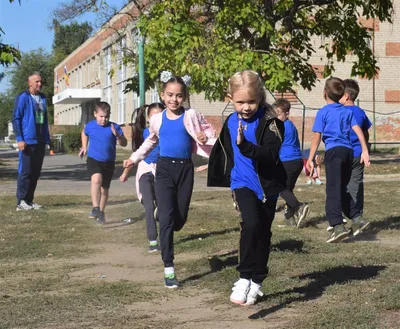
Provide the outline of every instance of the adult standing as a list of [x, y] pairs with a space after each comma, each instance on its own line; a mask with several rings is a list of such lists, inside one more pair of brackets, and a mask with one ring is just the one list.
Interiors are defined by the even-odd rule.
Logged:
[[50, 139], [48, 125], [48, 120], [45, 95], [40, 92], [42, 85], [42, 79], [40, 73], [34, 72], [28, 78], [28, 89], [16, 96], [12, 118], [14, 132], [18, 144], [19, 154], [19, 158], [17, 188], [17, 211], [24, 210], [41, 209], [40, 205], [34, 202], [34, 194], [41, 172], [45, 151], [45, 145], [50, 143]]

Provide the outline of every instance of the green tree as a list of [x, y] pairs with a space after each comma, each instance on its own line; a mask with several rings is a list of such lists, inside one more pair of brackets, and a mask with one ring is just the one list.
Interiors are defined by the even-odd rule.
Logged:
[[55, 58], [55, 63], [60, 62], [69, 55], [89, 38], [91, 34], [93, 29], [89, 22], [85, 22], [81, 23], [73, 22], [69, 24], [61, 25], [57, 20], [53, 20], [54, 36], [52, 48], [53, 48], [53, 54]]
[[[8, 67], [10, 65], [17, 62], [20, 59], [21, 55], [18, 49], [8, 44], [1, 43], [2, 39], [2, 34], [6, 34], [0, 26], [0, 65]], [[7, 0], [11, 3], [15, 1], [16, 0]], [[20, 3], [20, 0], [17, 1]]]
[[[155, 84], [161, 71], [168, 70], [179, 75], [188, 74], [192, 76], [193, 85], [192, 89], [198, 92], [204, 91], [208, 99], [220, 99], [224, 97], [228, 78], [236, 71], [246, 69], [256, 70], [264, 78], [267, 89], [285, 91], [297, 84], [306, 89], [311, 89], [317, 81], [316, 73], [308, 61], [318, 51], [322, 51], [325, 62], [324, 76], [332, 75], [336, 61], [342, 62], [351, 57], [353, 76], [361, 75], [372, 78], [377, 71], [377, 61], [369, 46], [371, 35], [370, 31], [360, 23], [361, 19], [377, 19], [382, 22], [391, 21], [393, 3], [389, 0], [172, 0], [143, 2], [131, 0], [141, 12], [136, 26], [146, 38], [145, 57], [147, 89]], [[69, 17], [74, 17], [88, 10], [101, 10], [106, 7], [107, 1], [101, 0], [76, 0], [63, 2], [57, 13], [68, 13]], [[138, 91], [137, 74], [128, 83], [128, 90]], [[323, 44], [315, 46], [315, 38], [328, 40]], [[138, 68], [136, 55], [129, 58]], [[140, 4], [149, 3], [146, 9]]]
[[30, 51], [22, 54], [19, 65], [14, 65], [9, 69], [7, 73], [10, 77], [9, 81], [11, 86], [9, 90], [10, 94], [15, 96], [28, 88], [28, 76], [34, 72], [40, 72], [41, 74], [43, 84], [42, 91], [46, 96], [49, 113], [49, 122], [52, 122], [53, 112], [52, 97], [54, 93], [54, 64], [52, 55], [48, 53], [40, 47], [39, 49]]
[[0, 93], [0, 136], [6, 136], [8, 132], [8, 123], [11, 119], [13, 108], [14, 97], [8, 92], [4, 92], [6, 93]]

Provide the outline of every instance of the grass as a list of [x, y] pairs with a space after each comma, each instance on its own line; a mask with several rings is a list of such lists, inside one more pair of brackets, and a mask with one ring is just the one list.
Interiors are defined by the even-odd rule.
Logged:
[[[88, 197], [63, 196], [41, 196], [36, 200], [46, 206], [44, 211], [15, 213], [14, 196], [1, 197], [0, 260], [0, 328], [173, 328], [179, 325], [163, 306], [171, 300], [205, 290], [216, 294], [209, 307], [226, 305], [232, 284], [237, 278], [236, 266], [238, 257], [239, 224], [240, 219], [233, 209], [229, 192], [195, 192], [192, 199], [189, 219], [184, 229], [175, 236], [175, 244], [177, 271], [184, 288], [177, 292], [164, 291], [159, 281], [109, 280], [96, 277], [90, 279], [73, 276], [78, 271], [91, 270], [96, 264], [91, 263], [92, 256], [100, 254], [104, 244], [146, 248], [145, 222], [141, 219], [142, 206], [128, 196], [111, 198], [107, 213], [112, 221], [109, 227], [101, 228], [86, 218], [91, 203]], [[395, 328], [399, 322], [400, 306], [400, 272], [398, 235], [400, 226], [400, 212], [398, 208], [400, 189], [398, 182], [375, 182], [366, 184], [366, 199], [365, 214], [372, 221], [371, 230], [355, 241], [351, 240], [341, 244], [326, 244], [326, 224], [324, 220], [324, 186], [303, 187], [295, 192], [301, 200], [313, 202], [310, 224], [305, 229], [279, 228], [274, 223], [270, 263], [270, 273], [263, 286], [264, 296], [258, 304], [249, 310], [249, 319], [264, 319], [280, 317], [282, 324], [276, 328]], [[132, 225], [121, 225], [124, 217], [133, 217]], [[126, 270], [128, 264], [121, 262], [117, 265]], [[164, 315], [162, 323], [156, 315]], [[252, 321], [248, 321], [247, 328], [252, 328]], [[232, 306], [233, 312], [241, 311]], [[283, 215], [278, 212], [277, 221]], [[223, 327], [223, 322], [216, 324]]]

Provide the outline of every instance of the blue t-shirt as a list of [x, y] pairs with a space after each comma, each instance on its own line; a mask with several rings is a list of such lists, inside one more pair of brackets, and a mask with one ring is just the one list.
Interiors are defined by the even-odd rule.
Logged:
[[264, 109], [260, 108], [249, 120], [239, 119], [237, 112], [231, 115], [228, 120], [228, 127], [231, 139], [233, 149], [234, 161], [234, 166], [231, 172], [231, 190], [245, 187], [250, 189], [256, 194], [258, 199], [263, 200], [264, 198], [264, 192], [260, 183], [256, 170], [256, 161], [242, 155], [236, 143], [239, 120], [241, 120], [244, 128], [243, 132], [246, 140], [254, 144], [257, 144], [256, 135], [256, 131], [258, 127], [259, 119], [264, 115]]
[[353, 126], [357, 124], [352, 111], [337, 102], [333, 104], [328, 104], [318, 111], [313, 126], [313, 132], [317, 132], [322, 133], [322, 140], [325, 145], [325, 149], [328, 150], [334, 147], [341, 146], [352, 149], [352, 145], [350, 139], [350, 132]]
[[[96, 120], [92, 120], [85, 125], [84, 132], [89, 138], [89, 145], [87, 155], [92, 158], [98, 161], [103, 162], [110, 162], [115, 161], [116, 155], [116, 138], [111, 129], [111, 121], [105, 126], [99, 125]], [[119, 125], [113, 122], [114, 127], [119, 134], [123, 136], [123, 131]]]
[[[157, 145], [148, 155], [144, 160], [147, 164], [156, 163], [159, 157], [160, 149], [160, 147], [157, 143]], [[148, 128], [145, 128], [143, 131], [143, 137], [145, 140], [148, 136], [149, 138], [150, 133]]]
[[162, 123], [160, 128], [159, 135], [160, 156], [165, 157], [188, 159], [192, 158], [191, 157], [192, 151], [192, 139], [185, 127], [184, 122], [184, 113], [178, 118], [174, 120], [168, 119], [166, 115], [166, 109], [162, 113]]
[[[353, 106], [346, 106], [346, 108], [350, 109], [353, 113], [354, 116], [357, 123], [360, 127], [362, 131], [367, 131], [372, 125], [372, 124], [368, 118], [363, 110], [359, 107], [355, 105], [351, 105]], [[351, 130], [350, 134], [350, 138], [352, 145], [354, 153], [354, 157], [357, 157], [361, 155], [362, 151], [361, 144], [357, 136], [353, 130]]]
[[289, 120], [284, 121], [284, 136], [282, 145], [280, 151], [280, 157], [281, 161], [291, 161], [299, 159], [302, 159], [302, 156], [300, 147], [300, 143], [298, 137], [298, 133], [296, 128], [294, 124]]

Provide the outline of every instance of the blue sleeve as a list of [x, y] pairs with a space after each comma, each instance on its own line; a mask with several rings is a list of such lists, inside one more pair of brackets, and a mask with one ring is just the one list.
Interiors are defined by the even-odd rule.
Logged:
[[84, 128], [84, 134], [87, 136], [89, 136], [89, 128], [90, 122], [86, 124]]
[[321, 133], [324, 131], [325, 123], [323, 118], [323, 114], [321, 110], [319, 110], [316, 115], [312, 131]]
[[150, 133], [148, 128], [145, 128], [142, 133], [143, 139], [147, 139], [145, 138], [149, 137]]
[[122, 136], [124, 136], [124, 134], [122, 128], [118, 125], [116, 124], [115, 126], [117, 127], [115, 127], [117, 132]]
[[25, 103], [25, 99], [22, 93], [15, 98], [14, 105], [14, 109], [12, 115], [12, 120], [13, 130], [16, 137], [17, 142], [19, 142], [24, 141], [23, 134], [23, 118], [25, 111], [26, 104]]
[[370, 128], [371, 128], [372, 124], [371, 122], [365, 113], [364, 111], [365, 118], [364, 118], [362, 130], [366, 131], [367, 130]]
[[43, 99], [45, 103], [46, 111], [44, 112], [45, 116], [44, 118], [45, 136], [45, 144], [50, 145], [50, 141], [51, 142], [49, 129], [48, 116], [47, 105], [45, 97], [44, 99]]
[[356, 126], [354, 125], [358, 125], [357, 121], [353, 113], [354, 112], [350, 112], [350, 118], [349, 118], [351, 121], [351, 127]]

